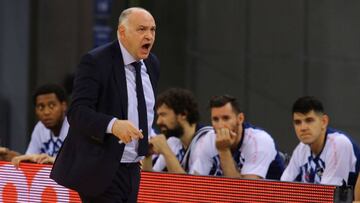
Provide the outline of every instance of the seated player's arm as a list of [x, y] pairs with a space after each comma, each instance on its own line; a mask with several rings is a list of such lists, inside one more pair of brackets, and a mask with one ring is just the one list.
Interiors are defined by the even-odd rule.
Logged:
[[22, 155], [14, 157], [11, 161], [13, 165], [17, 168], [19, 168], [20, 162], [29, 161], [34, 162], [34, 157], [37, 155], [33, 154], [28, 154], [30, 155]]
[[237, 135], [229, 130], [228, 128], [217, 129], [216, 134], [215, 145], [219, 154], [220, 158], [221, 167], [224, 174], [224, 176], [236, 178], [243, 178], [237, 168], [231, 152], [232, 141], [232, 137]]
[[26, 155], [22, 155], [14, 157], [11, 161], [13, 165], [17, 168], [19, 168], [20, 163], [23, 162], [27, 161], [30, 162], [42, 164], [53, 164], [55, 160], [55, 157], [52, 157], [46, 154], [24, 154]]
[[21, 154], [15, 151], [9, 150], [8, 148], [4, 147], [0, 147], [0, 160], [5, 161], [11, 161], [13, 157], [18, 156]]
[[261, 179], [263, 178], [257, 175], [249, 174], [245, 174], [247, 175], [242, 175], [242, 178], [249, 179]]
[[[149, 151], [148, 153], [142, 161], [142, 170], [145, 171], [153, 171], [153, 158], [152, 160], [154, 152], [153, 147], [153, 143], [152, 145], [150, 140], [149, 147]], [[151, 140], [152, 138], [149, 139]]]
[[224, 176], [228, 177], [237, 178], [244, 178], [238, 170], [232, 156], [230, 149], [226, 149], [228, 150], [218, 150], [220, 158], [221, 167], [224, 173]]
[[163, 155], [165, 159], [166, 165], [168, 172], [175, 173], [186, 173], [184, 169], [181, 166], [178, 160], [172, 151], [167, 143], [166, 138], [164, 135], [159, 135], [153, 138], [148, 142], [153, 145], [153, 148], [154, 152], [159, 154]]
[[50, 156], [47, 154], [44, 153], [42, 154], [37, 155], [34, 159], [34, 162], [40, 164], [53, 164], [55, 160], [55, 157]]

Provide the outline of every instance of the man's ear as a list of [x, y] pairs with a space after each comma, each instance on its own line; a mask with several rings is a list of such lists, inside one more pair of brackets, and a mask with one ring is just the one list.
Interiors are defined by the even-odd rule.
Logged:
[[123, 38], [125, 35], [125, 26], [123, 25], [118, 25], [118, 27], [117, 34], [119, 38]]
[[242, 112], [238, 114], [237, 117], [238, 122], [242, 124], [244, 122], [245, 118], [244, 112], [243, 114]]
[[329, 123], [329, 116], [325, 114], [321, 116], [323, 117], [321, 118], [322, 122], [322, 128], [326, 130], [327, 127]]
[[63, 101], [62, 103], [61, 101], [61, 105], [65, 113], [67, 110], [67, 106], [68, 108], [67, 102]]
[[182, 122], [183, 121], [187, 121], [187, 112], [182, 112], [184, 113], [180, 113], [177, 115], [178, 121]]

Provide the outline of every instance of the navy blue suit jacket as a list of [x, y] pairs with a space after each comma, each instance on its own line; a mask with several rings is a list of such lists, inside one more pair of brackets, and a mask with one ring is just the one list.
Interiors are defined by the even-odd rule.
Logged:
[[[59, 184], [77, 191], [84, 195], [93, 196], [100, 194], [109, 186], [119, 166], [125, 145], [118, 143], [118, 138], [111, 134], [106, 133], [107, 126], [113, 117], [127, 120], [127, 107], [128, 100], [125, 70], [120, 47], [117, 40], [113, 42], [94, 49], [82, 57], [75, 79], [72, 102], [67, 115], [70, 126], [68, 134], [54, 164], [50, 176], [53, 179]], [[144, 60], [155, 95], [159, 73], [159, 60], [151, 53], [148, 58]]]

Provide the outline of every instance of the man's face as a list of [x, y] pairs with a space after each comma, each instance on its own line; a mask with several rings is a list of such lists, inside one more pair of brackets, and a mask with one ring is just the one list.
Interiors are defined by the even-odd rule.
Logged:
[[180, 138], [183, 133], [183, 129], [178, 120], [178, 115], [176, 115], [174, 111], [167, 106], [166, 104], [162, 104], [157, 110], [157, 124], [160, 129], [161, 133], [165, 134], [167, 138], [168, 137], [174, 136]]
[[45, 126], [47, 128], [51, 129], [59, 125], [61, 125], [61, 123], [65, 115], [66, 107], [66, 103], [64, 102], [60, 102], [57, 97], [55, 93], [51, 93], [47, 94], [37, 95], [36, 102], [35, 111], [38, 118]]
[[[244, 120], [244, 118], [243, 113], [238, 113], [234, 112], [232, 107], [230, 103], [227, 103], [227, 104], [221, 107], [215, 107], [211, 108], [211, 120], [213, 128], [217, 131], [226, 128], [235, 133], [239, 135], [239, 132], [242, 131], [242, 124]], [[236, 138], [237, 137], [232, 137], [232, 141], [234, 142]]]
[[317, 113], [312, 110], [312, 111], [309, 112], [305, 114], [295, 112], [293, 115], [293, 123], [295, 130], [297, 136], [299, 140], [305, 144], [309, 144], [310, 145], [320, 141], [320, 137], [326, 132], [327, 125], [328, 123], [328, 119], [327, 115]]
[[134, 10], [129, 14], [128, 19], [124, 24], [118, 26], [118, 34], [122, 43], [127, 50], [136, 60], [145, 59], [147, 58], [149, 54], [155, 40], [155, 31], [156, 27], [155, 22], [152, 16], [148, 12], [141, 10]]

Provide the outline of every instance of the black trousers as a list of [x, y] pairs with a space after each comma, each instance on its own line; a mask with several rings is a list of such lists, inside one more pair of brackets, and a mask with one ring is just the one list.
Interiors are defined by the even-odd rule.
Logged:
[[79, 193], [81, 199], [83, 203], [137, 203], [137, 197], [139, 188], [140, 180], [140, 167], [139, 163], [121, 163], [111, 184], [101, 195], [94, 197], [85, 196]]

